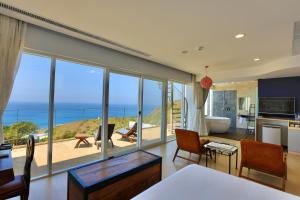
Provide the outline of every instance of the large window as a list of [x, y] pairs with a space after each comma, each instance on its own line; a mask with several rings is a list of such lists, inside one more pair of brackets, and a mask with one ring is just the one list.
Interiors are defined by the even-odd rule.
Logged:
[[142, 145], [144, 146], [161, 141], [161, 129], [162, 119], [163, 87], [163, 83], [159, 81], [144, 79], [143, 84], [143, 110], [142, 137]]
[[[184, 84], [169, 82], [168, 94], [164, 94], [165, 86], [163, 81], [146, 78], [140, 75], [135, 75], [113, 72], [108, 69], [51, 57], [23, 53], [20, 67], [15, 80], [11, 96], [3, 118], [5, 142], [14, 144], [12, 154], [14, 161], [14, 168], [15, 174], [22, 174], [25, 162], [26, 148], [26, 140], [31, 133], [34, 137], [36, 142], [34, 159], [32, 163], [32, 178], [50, 173], [67, 169], [85, 163], [100, 159], [102, 155], [107, 156], [119, 154], [158, 143], [165, 139], [165, 128], [168, 127], [168, 138], [174, 138], [174, 128], [179, 127], [184, 127], [185, 122], [184, 113]], [[108, 138], [107, 145], [102, 145], [102, 123], [108, 121], [108, 129], [107, 134]], [[168, 112], [165, 112], [164, 96], [168, 95]], [[104, 115], [108, 110], [108, 119], [103, 120]], [[102, 105], [103, 100], [108, 100], [107, 104]], [[163, 120], [168, 113], [167, 123]], [[110, 88], [104, 88], [104, 83]]]
[[14, 171], [15, 175], [19, 174], [23, 174], [23, 172], [26, 156], [26, 143], [27, 139], [30, 134], [34, 136], [36, 143], [35, 155], [32, 164], [32, 177], [40, 176], [48, 173], [47, 163], [48, 141], [48, 121], [49, 99], [50, 76], [51, 58], [27, 54], [23, 54], [18, 72], [14, 84], [10, 99], [3, 118], [4, 130], [4, 139], [6, 143], [10, 143], [14, 145], [12, 152]]
[[55, 125], [53, 133], [53, 150], [52, 167], [54, 171], [72, 167], [77, 165], [83, 163], [98, 159], [100, 158], [100, 148], [98, 146], [100, 141], [95, 140], [94, 136], [98, 135], [98, 129], [102, 120], [102, 106], [103, 70], [100, 68], [60, 60], [56, 60], [56, 64], [54, 114], [54, 123]]
[[[111, 134], [112, 129], [108, 131], [108, 136], [112, 135], [109, 141], [108, 148], [107, 150], [109, 154], [115, 154], [120, 152], [129, 150], [137, 147], [138, 131], [138, 116], [139, 100], [138, 96], [139, 92], [139, 78], [137, 77], [122, 74], [114, 73], [110, 73], [109, 82], [109, 102], [108, 113], [109, 117], [108, 122], [112, 126], [114, 126], [114, 130]], [[114, 143], [113, 147], [110, 143]]]

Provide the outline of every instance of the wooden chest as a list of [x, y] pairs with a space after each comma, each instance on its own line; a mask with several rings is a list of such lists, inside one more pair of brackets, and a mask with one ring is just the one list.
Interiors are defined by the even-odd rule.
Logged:
[[1, 149], [0, 154], [3, 154], [8, 155], [0, 158], [0, 186], [1, 186], [9, 182], [14, 180], [13, 160], [11, 154], [11, 150], [2, 150]]
[[162, 161], [161, 157], [149, 153], [141, 150], [132, 153], [93, 163], [75, 168], [68, 171], [68, 193], [67, 195], [69, 200], [94, 200], [99, 199], [103, 200], [108, 199], [129, 199], [135, 196], [161, 180], [161, 175]]

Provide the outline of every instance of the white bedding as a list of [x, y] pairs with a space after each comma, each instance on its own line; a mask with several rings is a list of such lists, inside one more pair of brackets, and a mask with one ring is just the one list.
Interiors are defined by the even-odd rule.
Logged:
[[182, 169], [170, 176], [133, 198], [135, 200], [160, 200], [158, 199], [169, 200], [195, 199], [204, 200], [279, 200], [300, 200], [300, 197], [295, 196], [278, 190], [237, 177], [194, 164]]

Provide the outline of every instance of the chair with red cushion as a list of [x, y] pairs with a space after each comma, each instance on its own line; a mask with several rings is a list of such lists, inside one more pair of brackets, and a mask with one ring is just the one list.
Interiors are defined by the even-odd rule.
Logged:
[[[256, 141], [248, 140], [241, 140], [241, 162], [240, 167], [239, 176], [265, 185], [285, 191], [285, 182], [287, 178], [287, 166], [286, 157], [284, 154], [282, 146], [273, 144], [264, 143]], [[252, 179], [252, 178], [242, 175], [242, 171], [243, 167], [244, 167], [272, 175], [278, 177], [282, 178], [282, 186], [280, 187], [264, 183], [260, 181]]]
[[26, 156], [26, 160], [24, 168], [24, 174], [22, 175], [15, 176], [14, 180], [1, 186], [0, 187], [0, 199], [4, 199], [11, 198], [16, 196], [20, 196], [22, 200], [27, 200], [29, 196], [30, 181], [31, 173], [31, 164], [33, 159], [35, 143], [34, 138], [32, 135], [30, 135], [27, 142]]
[[[206, 139], [200, 139], [198, 133], [193, 131], [181, 129], [175, 129], [176, 139], [177, 144], [177, 148], [174, 156], [173, 161], [178, 157], [186, 160], [198, 163], [200, 163], [201, 158], [203, 153], [205, 153], [204, 145], [208, 143], [210, 141]], [[193, 160], [180, 156], [178, 156], [178, 151], [181, 150], [185, 151], [199, 155], [199, 157], [198, 161]]]

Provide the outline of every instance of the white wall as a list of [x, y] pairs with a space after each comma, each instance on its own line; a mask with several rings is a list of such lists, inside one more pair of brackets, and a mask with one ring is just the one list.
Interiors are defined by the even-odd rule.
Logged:
[[159, 78], [177, 81], [187, 83], [191, 82], [191, 74], [160, 64], [151, 61], [114, 50], [109, 48], [94, 44], [78, 39], [56, 32], [30, 24], [29, 23], [25, 43], [25, 48], [50, 54], [91, 62], [106, 66], [116, 70], [121, 70], [139, 74], [147, 75]]
[[192, 123], [194, 115], [194, 112], [196, 112], [196, 109], [193, 102], [193, 88], [191, 84], [190, 84], [186, 86], [185, 96], [187, 100], [188, 104], [188, 115], [187, 119], [188, 121], [187, 125], [187, 129], [191, 130], [193, 129], [193, 125]]

